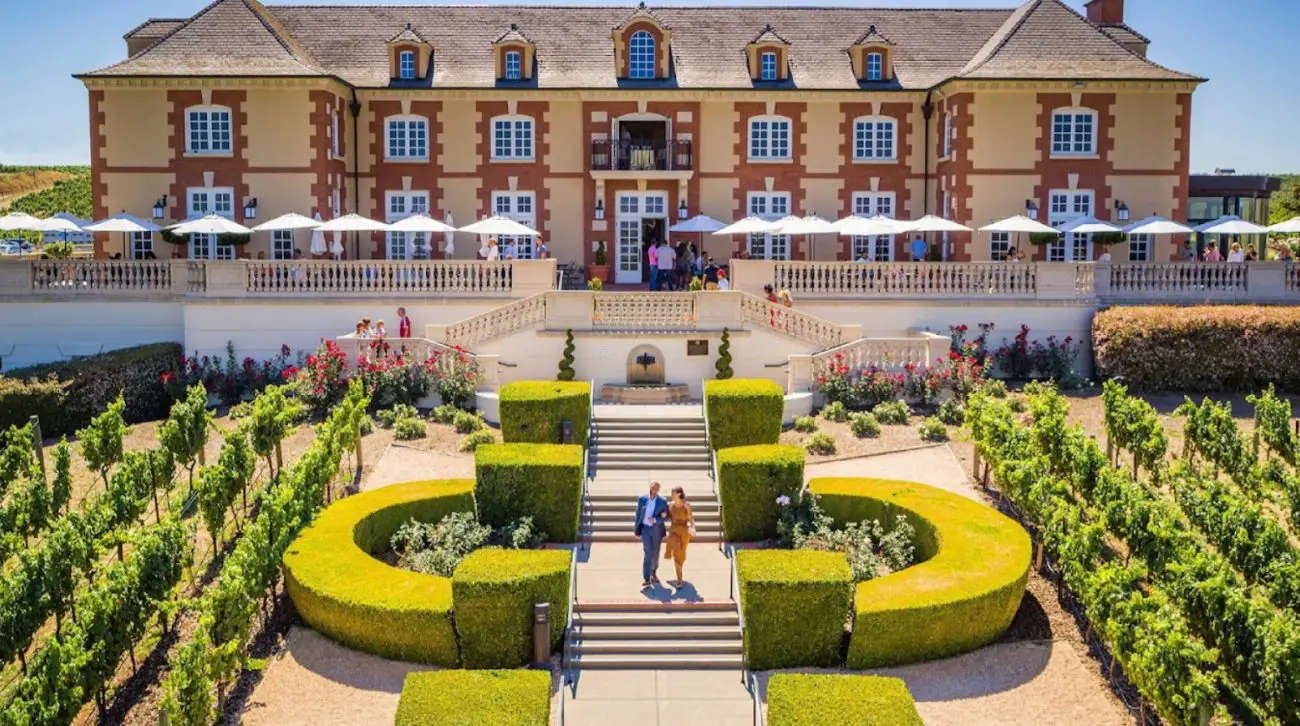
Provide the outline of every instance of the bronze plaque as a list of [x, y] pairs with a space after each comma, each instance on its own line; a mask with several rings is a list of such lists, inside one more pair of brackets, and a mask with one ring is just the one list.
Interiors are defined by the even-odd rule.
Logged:
[[687, 356], [693, 356], [708, 355], [709, 351], [709, 342], [706, 338], [702, 340], [687, 340]]

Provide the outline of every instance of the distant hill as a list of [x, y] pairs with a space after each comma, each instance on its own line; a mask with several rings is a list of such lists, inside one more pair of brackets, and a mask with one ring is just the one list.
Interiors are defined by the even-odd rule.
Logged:
[[[59, 212], [67, 212], [84, 219], [93, 217], [92, 190], [90, 168], [78, 166], [46, 167], [17, 167], [0, 165], [0, 213], [15, 212], [24, 212], [40, 217], [46, 217]], [[12, 233], [4, 233], [5, 238], [21, 237], [36, 241], [41, 235], [35, 232]]]

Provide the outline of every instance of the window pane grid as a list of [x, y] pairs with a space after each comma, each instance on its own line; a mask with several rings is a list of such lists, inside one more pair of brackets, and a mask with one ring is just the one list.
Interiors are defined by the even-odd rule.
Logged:
[[772, 52], [766, 52], [761, 55], [761, 66], [760, 79], [766, 81], [772, 81], [777, 80], [778, 75], [777, 70], [777, 54]]
[[633, 79], [652, 79], [656, 77], [655, 68], [655, 41], [652, 35], [646, 31], [637, 31], [632, 36], [629, 43], [629, 77]]
[[752, 120], [750, 127], [750, 157], [762, 159], [790, 159], [790, 122], [786, 120]]
[[869, 53], [867, 56], [867, 80], [881, 80], [883, 76], [883, 59], [882, 54], [876, 53]]
[[190, 137], [188, 150], [193, 153], [230, 153], [232, 140], [230, 112], [221, 110], [204, 110], [202, 111], [190, 111], [188, 125]]
[[1052, 127], [1052, 154], [1095, 154], [1095, 131], [1096, 121], [1095, 114], [1088, 112], [1059, 112], [1053, 114]]
[[508, 80], [519, 80], [521, 77], [521, 54], [516, 51], [508, 51], [505, 56], [505, 78]]
[[895, 154], [894, 149], [894, 137], [895, 125], [893, 121], [860, 121], [855, 124], [854, 154], [856, 159], [893, 159]]
[[407, 120], [389, 120], [388, 125], [388, 157], [397, 159], [410, 158], [414, 159], [427, 158], [427, 122], [421, 119], [411, 119]]
[[399, 78], [408, 80], [416, 78], [415, 59], [415, 54], [411, 51], [402, 51], [399, 55]]

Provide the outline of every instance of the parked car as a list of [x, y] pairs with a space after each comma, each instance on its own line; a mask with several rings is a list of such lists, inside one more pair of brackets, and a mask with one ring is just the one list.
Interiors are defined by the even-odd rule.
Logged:
[[31, 253], [35, 250], [32, 244], [22, 239], [6, 239], [0, 241], [0, 255], [12, 256]]

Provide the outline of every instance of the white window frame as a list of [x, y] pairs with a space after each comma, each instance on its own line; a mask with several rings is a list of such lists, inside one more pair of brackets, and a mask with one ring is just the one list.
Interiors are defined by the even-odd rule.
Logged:
[[947, 158], [951, 156], [953, 144], [952, 134], [953, 128], [953, 116], [951, 111], [944, 113], [943, 124], [943, 132], [942, 153], [941, 158]]
[[1130, 234], [1125, 236], [1127, 244], [1129, 262], [1149, 262], [1153, 261], [1153, 242], [1152, 235], [1146, 234]]
[[765, 115], [751, 117], [748, 124], [749, 132], [747, 143], [749, 161], [768, 162], [792, 162], [793, 136], [793, 125], [790, 118], [782, 116]]
[[233, 113], [229, 107], [208, 105], [186, 108], [186, 154], [191, 155], [233, 155]]
[[[746, 201], [747, 214], [771, 221], [775, 221], [792, 213], [792, 196], [790, 192], [749, 192]], [[752, 233], [747, 236], [747, 246], [754, 259], [780, 260], [791, 260], [791, 236], [765, 233]]]
[[336, 158], [341, 156], [340, 147], [340, 120], [341, 108], [336, 108], [330, 111], [331, 123], [331, 155]]
[[774, 51], [765, 51], [760, 54], [760, 72], [759, 76], [761, 81], [775, 81], [779, 79], [778, 64], [778, 54]]
[[990, 232], [989, 247], [990, 252], [989, 257], [990, 261], [996, 262], [1005, 261], [1009, 255], [1011, 247], [1011, 233], [1007, 232]]
[[[430, 196], [428, 191], [420, 190], [385, 191], [385, 222], [391, 224], [416, 214], [429, 214]], [[428, 257], [432, 256], [430, 234], [422, 232], [415, 233], [390, 231], [385, 233], [386, 257], [391, 260], [425, 259], [427, 257], [415, 255], [417, 248], [423, 248]]]
[[415, 51], [409, 50], [400, 50], [398, 56], [398, 78], [401, 80], [415, 80], [417, 77], [417, 59]]
[[[1092, 214], [1095, 208], [1095, 193], [1091, 190], [1069, 190], [1055, 189], [1048, 192], [1048, 224], [1053, 227], [1059, 227], [1079, 217]], [[1049, 244], [1047, 252], [1047, 262], [1084, 262], [1091, 261], [1093, 255], [1092, 234], [1065, 233], [1058, 236], [1058, 240]]]
[[[1085, 157], [1097, 155], [1098, 117], [1097, 111], [1085, 108], [1059, 108], [1052, 112], [1050, 133], [1051, 145], [1051, 157]], [[1086, 135], [1081, 127], [1086, 125]]]
[[871, 81], [878, 81], [883, 80], [883, 53], [877, 52], [870, 52], [866, 54], [865, 64], [866, 70], [866, 80]]
[[656, 41], [653, 35], [645, 30], [637, 30], [629, 37], [627, 50], [628, 56], [628, 77], [632, 79], [645, 80], [657, 78], [657, 54]]
[[491, 119], [491, 159], [511, 161], [535, 161], [534, 133], [535, 125], [533, 117], [518, 115], [496, 116]]
[[270, 260], [292, 260], [295, 247], [294, 230], [274, 230], [271, 235], [270, 248]]
[[[389, 161], [428, 161], [429, 157], [428, 152], [430, 140], [428, 131], [430, 127], [427, 117], [412, 115], [389, 116], [385, 120], [385, 159]], [[419, 128], [419, 139], [423, 143], [418, 143], [414, 131]], [[396, 132], [400, 130], [400, 139]]]
[[[186, 190], [188, 217], [197, 217], [209, 214], [215, 214], [232, 220], [235, 218], [234, 189], [230, 187], [193, 187]], [[236, 257], [234, 245], [222, 245], [217, 243], [217, 235], [209, 234], [190, 234], [188, 242], [188, 259], [217, 260], [234, 260]]]
[[[866, 236], [856, 235], [851, 237], [851, 259], [855, 261], [859, 259], [860, 253], [865, 250], [869, 261], [880, 262], [887, 262], [895, 260], [895, 235], [878, 235]], [[867, 217], [879, 215], [894, 218], [896, 211], [896, 194], [892, 192], [853, 192], [851, 200], [851, 213]]]
[[[499, 191], [492, 193], [492, 210], [494, 215], [505, 217], [532, 229], [536, 229], [537, 206], [535, 191]], [[517, 259], [527, 260], [534, 259], [535, 252], [534, 243], [536, 238], [525, 236], [497, 236], [498, 252], [502, 260], [506, 259], [507, 251], [512, 243], [517, 251]]]
[[154, 236], [152, 232], [132, 232], [129, 237], [130, 241], [130, 259], [137, 260], [141, 260], [148, 259], [146, 253], [155, 253], [154, 240]]
[[[853, 161], [858, 162], [890, 162], [897, 161], [897, 120], [891, 117], [879, 116], [864, 116], [855, 119], [853, 129]], [[888, 148], [882, 148], [882, 140], [887, 140]]]
[[515, 50], [505, 51], [503, 63], [505, 80], [522, 80], [522, 52]]

